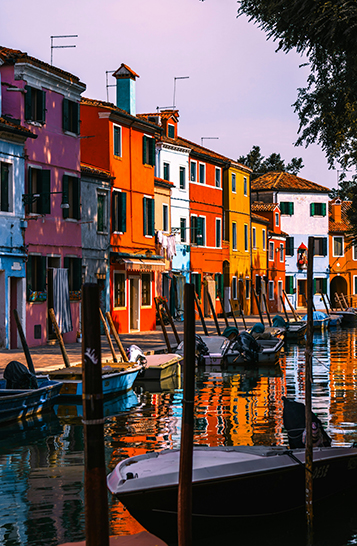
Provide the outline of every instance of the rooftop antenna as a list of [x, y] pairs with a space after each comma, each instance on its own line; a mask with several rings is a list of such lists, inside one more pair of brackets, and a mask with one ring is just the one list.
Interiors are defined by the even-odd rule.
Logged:
[[203, 144], [203, 140], [212, 139], [219, 139], [219, 137], [201, 137], [201, 147]]
[[116, 84], [109, 84], [109, 82], [108, 78], [109, 74], [112, 74], [116, 71], [106, 71], [106, 88], [107, 98], [107, 102], [109, 102], [109, 87], [116, 87]]
[[62, 45], [64, 46], [58, 45], [53, 45], [53, 43], [54, 39], [71, 38], [75, 38], [79, 36], [77, 35], [55, 35], [51, 36], [50, 35], [51, 41], [51, 65], [53, 65], [53, 49], [58, 48], [74, 48], [77, 46], [75, 45]]
[[187, 79], [189, 79], [189, 76], [184, 76], [186, 77], [174, 77], [174, 83], [173, 100], [173, 109], [177, 108], [176, 107], [176, 80]]

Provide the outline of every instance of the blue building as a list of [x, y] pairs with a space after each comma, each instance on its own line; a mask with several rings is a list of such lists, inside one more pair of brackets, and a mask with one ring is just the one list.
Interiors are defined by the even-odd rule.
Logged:
[[27, 257], [24, 244], [24, 232], [26, 225], [24, 218], [24, 208], [22, 196], [25, 192], [25, 160], [24, 145], [27, 138], [37, 138], [32, 132], [16, 123], [16, 120], [11, 120], [0, 116], [0, 268], [0, 347], [9, 349], [18, 347], [20, 342], [18, 336], [17, 329], [12, 309], [17, 309], [25, 331], [26, 303], [26, 272], [25, 265]]

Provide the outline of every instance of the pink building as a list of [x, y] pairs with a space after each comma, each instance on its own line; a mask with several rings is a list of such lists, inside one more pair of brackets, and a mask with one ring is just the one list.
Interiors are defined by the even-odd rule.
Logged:
[[28, 140], [25, 146], [25, 187], [23, 191], [25, 239], [25, 247], [27, 255], [26, 278], [26, 293], [18, 296], [18, 305], [22, 310], [23, 324], [29, 346], [42, 345], [54, 337], [47, 310], [56, 305], [59, 279], [65, 282], [70, 304], [67, 297], [58, 298], [57, 306], [67, 303], [62, 313], [64, 337], [65, 342], [74, 341], [79, 327], [80, 305], [80, 291], [82, 279], [81, 250], [81, 226], [79, 221], [81, 213], [80, 178], [80, 131], [79, 108], [80, 96], [86, 87], [76, 76], [36, 59], [21, 51], [0, 47], [0, 72], [2, 87], [2, 111], [3, 117], [19, 122], [38, 136]]

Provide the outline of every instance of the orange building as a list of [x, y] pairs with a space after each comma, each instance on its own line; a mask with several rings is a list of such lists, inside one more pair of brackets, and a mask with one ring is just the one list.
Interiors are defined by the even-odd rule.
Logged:
[[110, 308], [114, 322], [119, 332], [154, 330], [156, 326], [156, 315], [154, 303], [156, 276], [165, 269], [165, 262], [155, 252], [155, 203], [154, 199], [155, 143], [161, 132], [161, 128], [154, 123], [136, 117], [135, 100], [135, 81], [138, 76], [123, 63], [118, 70], [113, 74], [117, 81], [117, 105], [101, 101], [83, 98], [81, 102], [81, 159], [85, 164], [108, 171], [114, 178], [111, 196], [110, 279]]

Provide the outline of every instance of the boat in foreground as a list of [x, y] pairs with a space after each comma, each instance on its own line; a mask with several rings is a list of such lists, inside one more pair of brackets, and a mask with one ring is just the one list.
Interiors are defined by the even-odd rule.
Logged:
[[[304, 506], [305, 498], [305, 449], [290, 450], [285, 447], [243, 446], [232, 447], [195, 447], [193, 453], [192, 502], [193, 523], [201, 524], [212, 517], [217, 524], [226, 522], [234, 518], [259, 517], [287, 512]], [[108, 488], [143, 526], [160, 535], [160, 529], [164, 533], [162, 526], [176, 526], [180, 451], [174, 449], [140, 455], [121, 461], [107, 477]], [[333, 494], [341, 492], [357, 483], [357, 447], [320, 447], [313, 450], [314, 501], [318, 501]]]

